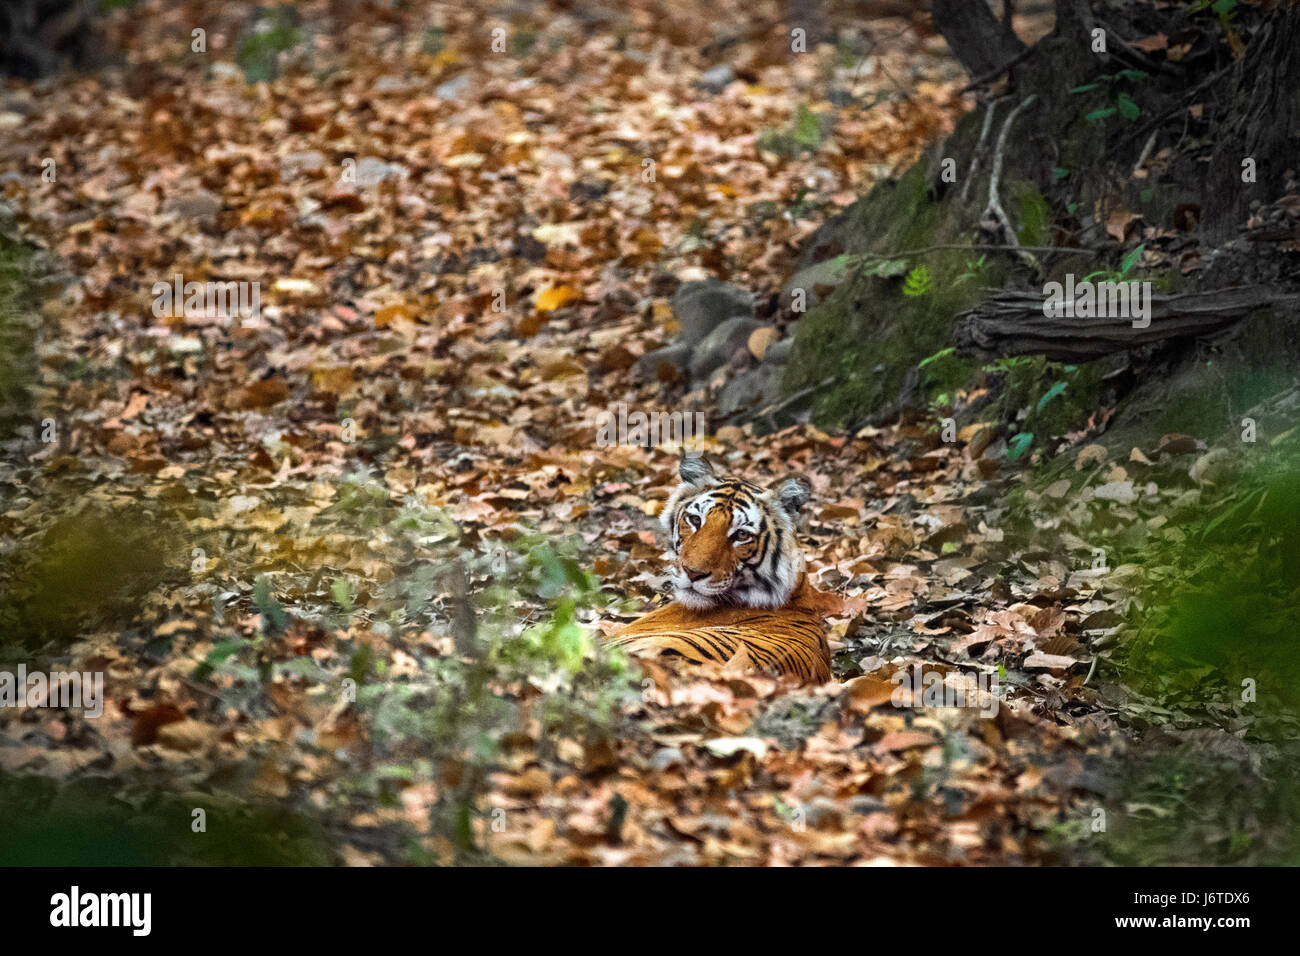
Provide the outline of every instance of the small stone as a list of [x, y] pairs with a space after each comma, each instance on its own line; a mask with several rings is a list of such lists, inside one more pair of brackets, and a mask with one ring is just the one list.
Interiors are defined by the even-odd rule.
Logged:
[[698, 88], [713, 94], [720, 94], [737, 78], [731, 66], [727, 64], [721, 64], [706, 71], [695, 84]]
[[702, 379], [727, 362], [738, 349], [746, 348], [749, 336], [758, 327], [758, 323], [751, 318], [743, 316], [734, 316], [717, 325], [696, 347], [690, 362], [690, 374], [693, 379]]
[[679, 748], [669, 747], [657, 750], [651, 758], [650, 765], [653, 770], [662, 772], [674, 766], [680, 766], [684, 764], [684, 757], [682, 752]]
[[794, 336], [789, 336], [770, 345], [764, 354], [763, 359], [764, 363], [780, 365], [786, 363], [790, 360], [794, 347]]
[[326, 160], [323, 154], [315, 150], [290, 153], [282, 157], [280, 163], [282, 180], [292, 179], [303, 173], [316, 173], [324, 167]]
[[681, 329], [679, 337], [681, 341], [692, 345], [703, 340], [711, 332], [727, 320], [736, 317], [752, 318], [754, 311], [753, 299], [751, 294], [728, 283], [709, 279], [683, 283], [672, 296], [671, 307]]
[[222, 200], [214, 194], [204, 189], [197, 190], [170, 198], [164, 203], [163, 212], [173, 214], [182, 219], [209, 224], [215, 224], [216, 217], [223, 208]]
[[435, 94], [439, 99], [456, 102], [464, 98], [471, 88], [473, 77], [466, 71], [439, 85], [435, 90]]
[[685, 377], [693, 347], [684, 343], [676, 343], [653, 351], [642, 356], [633, 367], [633, 374], [643, 379], [651, 379], [663, 382], [675, 382]]
[[723, 387], [717, 399], [719, 413], [724, 417], [743, 412], [755, 411], [774, 401], [779, 392], [782, 371], [779, 366], [765, 363], [761, 366], [743, 373], [730, 381]]
[[373, 157], [364, 157], [356, 164], [356, 185], [361, 188], [370, 188], [390, 178], [402, 178], [405, 170], [399, 165], [385, 162]]

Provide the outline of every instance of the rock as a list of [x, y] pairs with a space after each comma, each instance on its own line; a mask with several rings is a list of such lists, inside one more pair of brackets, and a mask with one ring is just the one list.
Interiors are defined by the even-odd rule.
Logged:
[[377, 80], [374, 85], [374, 91], [381, 94], [398, 93], [403, 93], [407, 92], [412, 88], [412, 84], [403, 77], [392, 75], [384, 75]]
[[722, 323], [734, 317], [752, 318], [754, 311], [753, 297], [750, 293], [725, 282], [710, 279], [683, 283], [672, 296], [671, 304], [674, 315], [681, 327], [679, 341], [693, 345], [701, 341]]
[[864, 815], [881, 812], [888, 812], [888, 807], [881, 798], [868, 795], [861, 795], [850, 798], [848, 805], [852, 813]]
[[736, 74], [729, 64], [721, 64], [706, 71], [695, 84], [696, 87], [712, 94], [719, 94], [725, 91], [726, 87], [736, 79]]
[[780, 366], [765, 363], [760, 366], [736, 376], [723, 387], [718, 397], [718, 409], [720, 414], [725, 417], [744, 412], [759, 410], [774, 401], [779, 393], [782, 370]]
[[385, 162], [373, 157], [365, 157], [358, 161], [355, 171], [356, 177], [356, 185], [360, 188], [369, 188], [375, 186], [389, 178], [402, 178], [405, 170], [399, 165]]
[[205, 189], [198, 189], [191, 192], [169, 198], [163, 205], [163, 212], [173, 214], [182, 219], [207, 224], [215, 224], [216, 218], [223, 207], [222, 199]]
[[435, 94], [439, 99], [456, 102], [461, 100], [469, 91], [472, 84], [472, 76], [466, 71], [439, 85], [435, 90]]
[[1189, 475], [1196, 483], [1221, 484], [1231, 479], [1236, 472], [1236, 463], [1230, 451], [1225, 448], [1219, 447], [1212, 449], [1197, 459], [1189, 470]]
[[816, 796], [809, 803], [803, 806], [806, 824], [814, 829], [820, 829], [831, 827], [838, 829], [843, 823], [843, 812], [834, 801], [824, 796]]
[[281, 158], [280, 164], [282, 181], [294, 178], [303, 172], [312, 173], [318, 172], [324, 167], [326, 160], [323, 154], [315, 150], [311, 150], [287, 154]]
[[764, 354], [763, 360], [765, 364], [771, 364], [780, 365], [789, 362], [794, 346], [794, 338], [792, 332], [788, 330], [787, 337], [770, 345]]
[[642, 378], [671, 382], [685, 378], [693, 347], [685, 343], [678, 343], [666, 346], [643, 355], [633, 366], [633, 373]]
[[690, 374], [693, 379], [702, 379], [727, 362], [739, 349], [746, 348], [749, 336], [759, 325], [755, 320], [746, 316], [732, 316], [715, 327], [703, 340], [698, 341], [690, 360]]
[[651, 758], [650, 765], [653, 770], [664, 771], [671, 767], [684, 765], [684, 755], [680, 749], [672, 747], [658, 749]]
[[[806, 310], [820, 303], [827, 294], [846, 280], [851, 272], [845, 256], [836, 256], [831, 259], [816, 263], [799, 271], [787, 282], [781, 293], [781, 301], [783, 305], [801, 306]], [[796, 302], [796, 290], [802, 291], [802, 302]]]

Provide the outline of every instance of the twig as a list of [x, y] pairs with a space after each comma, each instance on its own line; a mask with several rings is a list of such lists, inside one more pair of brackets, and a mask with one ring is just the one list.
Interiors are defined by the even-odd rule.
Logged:
[[[1020, 113], [1026, 109], [1036, 101], [1038, 95], [1032, 94], [1011, 112], [1004, 123], [995, 149], [989, 185], [989, 198], [981, 218], [993, 215], [1003, 228], [1010, 244], [1020, 247], [1012, 224], [1000, 202], [999, 193], [999, 185], [1006, 145], [1010, 130]], [[1037, 265], [1032, 255], [1023, 250], [1020, 257], [1032, 266]]]
[[1151, 133], [1134, 166], [1132, 172], [1132, 176], [1136, 177], [1139, 172], [1142, 168], [1151, 152], [1158, 135], [1158, 129]]
[[991, 127], [996, 106], [1000, 99], [995, 99], [989, 102], [983, 121], [980, 135], [968, 171], [966, 180], [963, 185], [960, 195], [961, 203], [966, 201], [971, 182], [974, 178], [978, 167], [980, 158]]

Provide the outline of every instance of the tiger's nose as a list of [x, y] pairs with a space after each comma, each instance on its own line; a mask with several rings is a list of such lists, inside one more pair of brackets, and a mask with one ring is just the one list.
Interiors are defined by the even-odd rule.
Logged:
[[699, 570], [683, 565], [682, 569], [692, 583], [699, 581], [709, 576], [710, 572], [706, 570]]

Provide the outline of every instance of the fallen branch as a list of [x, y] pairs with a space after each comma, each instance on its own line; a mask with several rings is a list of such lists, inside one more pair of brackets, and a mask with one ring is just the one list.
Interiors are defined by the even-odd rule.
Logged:
[[1149, 320], [1136, 327], [1131, 317], [1070, 317], [1044, 314], [1044, 297], [1038, 293], [1021, 291], [1005, 292], [958, 316], [954, 332], [954, 343], [960, 353], [1005, 356], [1039, 354], [1056, 361], [1084, 361], [1137, 347], [1181, 337], [1201, 335], [1222, 331], [1247, 317], [1253, 310], [1270, 305], [1300, 305], [1300, 295], [1278, 293], [1267, 288], [1242, 286], [1196, 293], [1150, 296]]

